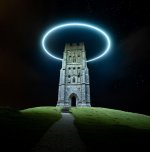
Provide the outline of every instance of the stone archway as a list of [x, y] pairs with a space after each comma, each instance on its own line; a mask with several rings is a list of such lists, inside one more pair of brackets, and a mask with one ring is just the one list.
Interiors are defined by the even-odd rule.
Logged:
[[74, 93], [73, 93], [69, 96], [70, 106], [77, 106], [78, 102], [78, 96]]

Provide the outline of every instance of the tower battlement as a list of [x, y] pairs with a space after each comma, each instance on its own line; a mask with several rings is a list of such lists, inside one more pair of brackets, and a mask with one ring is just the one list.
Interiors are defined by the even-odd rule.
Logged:
[[[58, 99], [57, 106], [69, 107], [74, 105], [83, 107], [82, 106], [87, 107], [85, 106], [90, 106], [90, 89], [89, 74], [86, 59], [86, 55], [84, 43], [78, 43], [80, 44], [75, 43], [69, 44], [68, 42], [65, 46], [65, 48], [62, 63], [62, 67], [60, 71], [59, 89], [58, 94]], [[73, 99], [75, 99], [75, 103], [73, 105]]]
[[73, 44], [67, 43], [66, 43], [65, 47], [65, 51], [71, 51], [75, 49], [78, 51], [79, 50], [85, 50], [85, 47], [83, 42], [82, 42], [78, 44], [76, 43], [71, 43]]

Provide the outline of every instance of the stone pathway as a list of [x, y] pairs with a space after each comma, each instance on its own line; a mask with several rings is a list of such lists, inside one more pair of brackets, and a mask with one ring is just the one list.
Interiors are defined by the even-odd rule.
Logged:
[[62, 118], [52, 125], [52, 126], [43, 137], [40, 141], [38, 145], [33, 149], [33, 152], [86, 152], [85, 146], [84, 145], [80, 138], [76, 128], [74, 125], [74, 117], [69, 113], [62, 113]]

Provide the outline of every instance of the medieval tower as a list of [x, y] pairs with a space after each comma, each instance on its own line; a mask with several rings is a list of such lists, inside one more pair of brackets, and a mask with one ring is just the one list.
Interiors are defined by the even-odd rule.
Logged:
[[59, 89], [58, 93], [58, 97], [57, 106], [68, 107], [74, 106], [81, 107], [87, 107], [91, 106], [90, 101], [90, 89], [89, 74], [86, 59], [86, 55], [84, 43], [80, 43], [78, 46], [76, 43], [71, 44], [73, 45], [67, 44], [65, 45], [65, 49], [64, 51], [62, 63], [62, 67], [60, 71]]

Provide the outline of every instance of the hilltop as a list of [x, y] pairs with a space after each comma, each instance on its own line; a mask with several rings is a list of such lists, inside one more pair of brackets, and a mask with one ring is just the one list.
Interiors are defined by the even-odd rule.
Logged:
[[122, 110], [118, 110], [96, 107], [98, 108], [72, 108], [71, 111], [75, 118], [75, 124], [83, 141], [85, 142], [90, 152], [94, 149], [99, 149], [99, 150], [103, 149], [107, 150], [108, 149], [121, 151], [119, 150], [128, 150], [132, 148], [135, 150], [136, 149], [140, 149], [144, 150], [144, 149], [149, 147], [150, 137], [150, 116], [145, 115], [136, 113], [121, 111]]
[[[90, 108], [71, 108], [70, 111], [75, 119], [74, 123], [78, 131], [81, 138], [86, 145], [89, 151], [91, 151], [94, 149], [99, 149], [99, 150], [103, 148], [107, 149], [111, 148], [112, 149], [118, 150], [123, 147], [123, 149], [130, 147], [137, 148], [144, 148], [148, 147], [150, 136], [150, 116], [146, 115], [118, 110], [97, 107], [97, 108], [92, 107]], [[14, 110], [10, 108], [0, 108], [1, 135], [2, 143], [8, 146], [3, 146], [6, 148], [10, 147], [14, 150], [27, 151], [29, 152], [32, 147], [36, 144], [51, 125], [61, 118], [61, 109], [56, 107], [33, 107], [35, 108], [30, 108], [18, 111], [19, 110]]]

